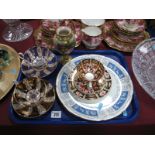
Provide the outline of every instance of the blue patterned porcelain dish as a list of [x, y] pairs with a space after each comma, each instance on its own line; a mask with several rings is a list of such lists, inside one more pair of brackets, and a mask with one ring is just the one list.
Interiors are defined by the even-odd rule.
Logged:
[[30, 48], [26, 51], [25, 51], [24, 55], [22, 54], [21, 53], [23, 61], [22, 59], [21, 69], [24, 75], [28, 77], [38, 77], [42, 78], [47, 76], [49, 75], [56, 69], [58, 62], [56, 55], [50, 50], [44, 47], [39, 47], [35, 46], [31, 48]]

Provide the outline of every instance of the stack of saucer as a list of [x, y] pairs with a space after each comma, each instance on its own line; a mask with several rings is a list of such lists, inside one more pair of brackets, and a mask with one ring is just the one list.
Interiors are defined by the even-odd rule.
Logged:
[[103, 29], [103, 37], [105, 42], [112, 48], [116, 49], [120, 51], [127, 52], [132, 52], [137, 45], [144, 40], [149, 38], [149, 36], [148, 32], [145, 31], [146, 27], [146, 24], [144, 20], [135, 19], [137, 20], [132, 19], [130, 20], [121, 19], [119, 20], [109, 21], [104, 24]]
[[56, 19], [45, 19], [41, 21], [41, 25], [34, 33], [34, 34], [36, 45], [40, 45], [47, 48], [52, 49], [54, 45], [53, 44], [53, 38], [56, 32], [56, 30], [60, 25], [60, 20]]
[[36, 45], [37, 45], [51, 49], [55, 48], [54, 47], [53, 39], [56, 32], [56, 29], [60, 26], [65, 26], [70, 27], [75, 35], [76, 40], [76, 44], [75, 47], [78, 47], [80, 44], [82, 40], [82, 35], [81, 28], [82, 28], [81, 24], [78, 20], [60, 19], [62, 20], [58, 19], [44, 19], [46, 20], [42, 20], [40, 27], [34, 32], [34, 37]]

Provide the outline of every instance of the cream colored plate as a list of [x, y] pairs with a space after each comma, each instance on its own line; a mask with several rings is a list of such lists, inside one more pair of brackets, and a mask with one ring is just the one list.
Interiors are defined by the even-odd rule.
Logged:
[[0, 48], [5, 50], [8, 51], [9, 55], [9, 56], [11, 60], [9, 65], [2, 68], [2, 78], [0, 80], [0, 100], [10, 91], [14, 84], [14, 80], [15, 81], [17, 80], [20, 69], [20, 59], [18, 54], [14, 49], [9, 46], [2, 44], [0, 44]]

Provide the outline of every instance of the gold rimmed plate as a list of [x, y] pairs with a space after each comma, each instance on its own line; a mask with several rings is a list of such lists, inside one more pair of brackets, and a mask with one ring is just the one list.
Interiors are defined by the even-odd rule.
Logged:
[[0, 84], [0, 100], [10, 91], [14, 84], [14, 80], [15, 81], [17, 80], [20, 69], [20, 59], [18, 53], [11, 47], [4, 44], [0, 44], [0, 49], [7, 51], [9, 55], [9, 60], [10, 60], [8, 64], [2, 67], [1, 66], [1, 71], [2, 75], [1, 73]]

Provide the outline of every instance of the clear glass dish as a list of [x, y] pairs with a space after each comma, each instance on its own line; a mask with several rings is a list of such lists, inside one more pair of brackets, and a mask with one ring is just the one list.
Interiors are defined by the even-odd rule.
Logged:
[[144, 90], [154, 99], [155, 99], [155, 38], [153, 38], [145, 40], [138, 45], [135, 49], [132, 56], [132, 68], [135, 76], [137, 80]]

